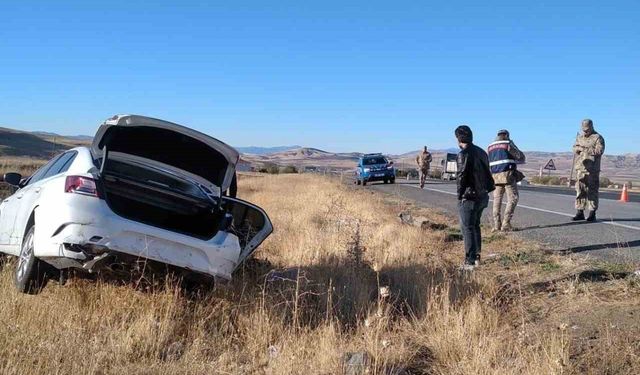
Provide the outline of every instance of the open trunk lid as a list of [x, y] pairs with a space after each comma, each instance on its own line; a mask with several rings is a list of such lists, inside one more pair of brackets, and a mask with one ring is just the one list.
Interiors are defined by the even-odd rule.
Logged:
[[231, 183], [239, 157], [238, 152], [230, 146], [212, 137], [177, 124], [157, 119], [135, 115], [116, 115], [103, 123], [98, 130], [94, 138], [91, 149], [93, 154], [96, 159], [104, 158], [105, 148], [108, 156], [111, 152], [122, 157], [132, 157], [140, 161], [145, 159], [161, 165], [170, 167], [176, 173], [184, 172], [185, 177], [193, 179], [214, 191], [226, 191]]

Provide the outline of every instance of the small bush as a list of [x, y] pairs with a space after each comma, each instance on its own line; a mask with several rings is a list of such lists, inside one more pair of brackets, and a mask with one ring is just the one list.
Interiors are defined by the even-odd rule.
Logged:
[[436, 179], [441, 179], [443, 174], [443, 171], [440, 169], [431, 169], [429, 173], [429, 177]]
[[610, 179], [606, 177], [600, 177], [599, 183], [601, 187], [608, 187], [613, 184], [612, 183]]
[[530, 181], [535, 184], [548, 185], [554, 185], [559, 186], [557, 185], [567, 184], [567, 179], [556, 176], [534, 176], [536, 177], [532, 177]]
[[298, 173], [298, 169], [294, 166], [285, 166], [279, 168], [279, 173], [287, 174], [288, 173]]
[[397, 169], [396, 172], [396, 177], [400, 178], [404, 178], [408, 176], [407, 175], [411, 177], [416, 177], [418, 176], [418, 172], [417, 169], [413, 168], [410, 168], [406, 169]]

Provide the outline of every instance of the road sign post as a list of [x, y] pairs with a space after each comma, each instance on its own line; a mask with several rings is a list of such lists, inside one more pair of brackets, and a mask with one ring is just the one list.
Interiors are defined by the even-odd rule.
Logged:
[[543, 169], [548, 171], [548, 175], [550, 176], [552, 169], [553, 171], [557, 170], [555, 163], [553, 159], [549, 159], [549, 160], [543, 168]]

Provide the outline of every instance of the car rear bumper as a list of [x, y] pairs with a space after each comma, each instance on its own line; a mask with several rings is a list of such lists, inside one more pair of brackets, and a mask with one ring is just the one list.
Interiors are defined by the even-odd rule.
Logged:
[[[36, 212], [36, 238], [35, 255], [53, 264], [86, 267], [92, 259], [92, 255], [86, 252], [69, 250], [84, 247], [106, 251], [113, 251], [151, 260], [218, 277], [229, 279], [237, 266], [241, 251], [239, 240], [235, 235], [221, 231], [209, 240], [203, 240], [125, 219], [113, 213], [104, 201], [92, 197], [74, 196], [72, 202], [67, 201], [58, 211], [55, 220], [47, 219], [44, 212]], [[55, 258], [66, 258], [68, 262], [55, 262]], [[47, 222], [56, 222], [56, 226], [47, 226]]]

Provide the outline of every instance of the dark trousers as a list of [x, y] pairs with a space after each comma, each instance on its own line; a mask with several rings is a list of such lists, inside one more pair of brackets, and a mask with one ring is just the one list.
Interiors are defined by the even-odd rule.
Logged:
[[464, 238], [465, 256], [465, 262], [468, 264], [473, 264], [477, 258], [478, 259], [481, 252], [481, 246], [482, 242], [481, 235], [481, 219], [483, 211], [488, 206], [489, 198], [489, 194], [485, 194], [478, 197], [475, 201], [467, 200], [458, 201], [461, 230]]

